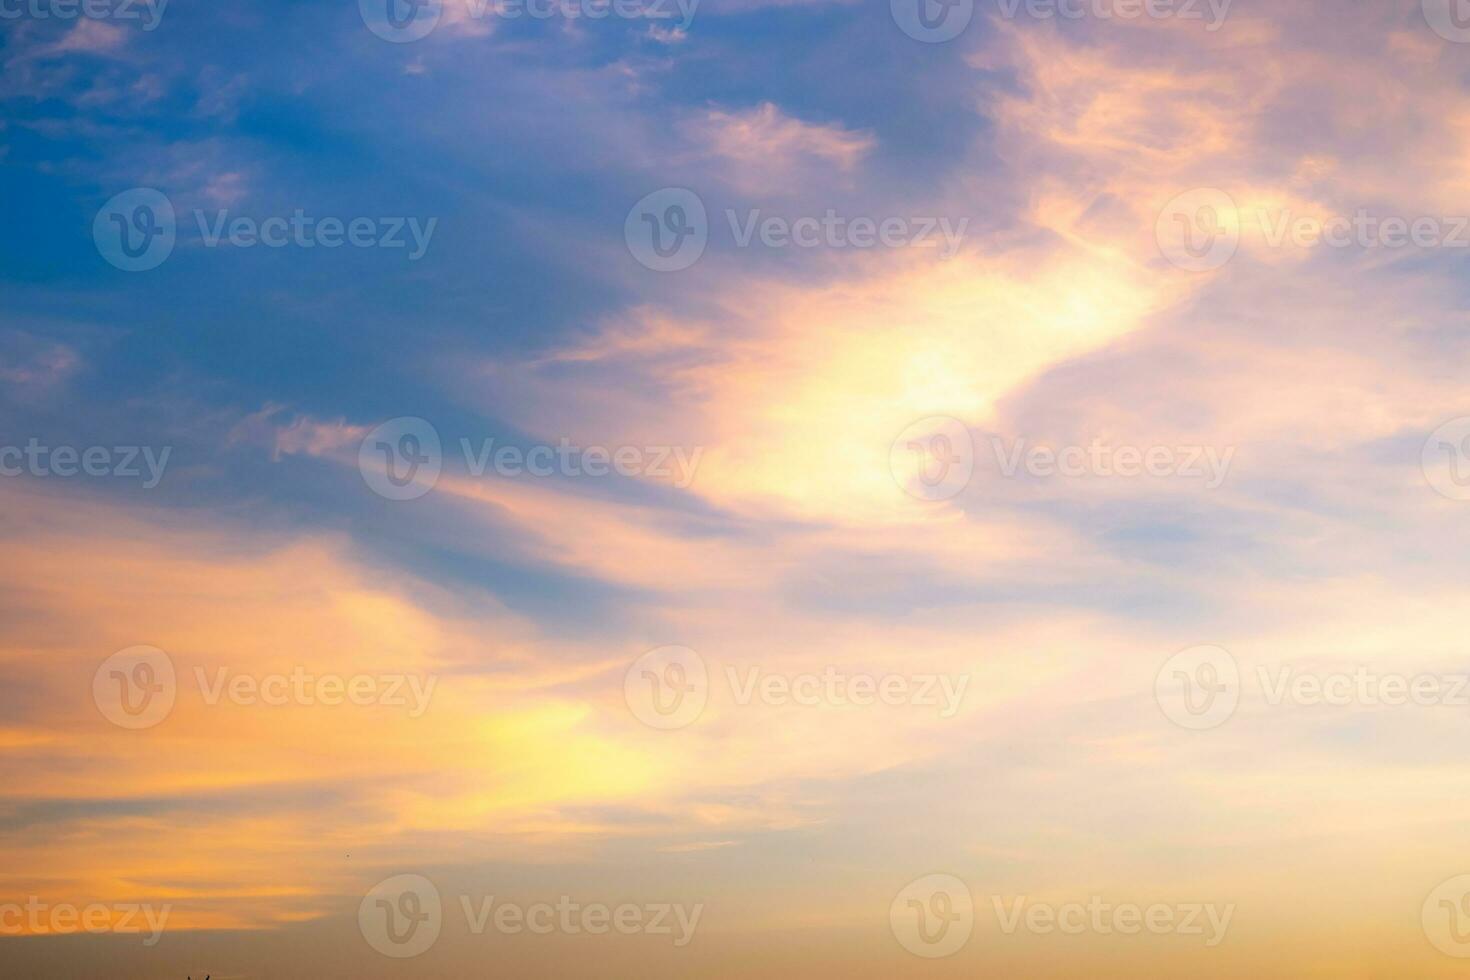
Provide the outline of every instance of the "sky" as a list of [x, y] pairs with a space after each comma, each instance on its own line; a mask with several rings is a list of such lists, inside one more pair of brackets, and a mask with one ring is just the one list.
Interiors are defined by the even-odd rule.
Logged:
[[1470, 959], [1469, 662], [1463, 619], [1470, 588], [1470, 175], [1470, 7], [1457, 0], [312, 0], [0, 0], [0, 975], [114, 980], [490, 976], [1451, 977]]

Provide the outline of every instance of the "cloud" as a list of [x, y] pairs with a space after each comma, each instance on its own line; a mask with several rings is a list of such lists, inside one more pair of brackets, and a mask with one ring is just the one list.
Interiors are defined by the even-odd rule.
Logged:
[[717, 164], [726, 181], [742, 192], [753, 195], [790, 193], [794, 186], [825, 178], [843, 180], [851, 177], [865, 157], [877, 146], [873, 134], [849, 130], [839, 125], [810, 123], [791, 117], [773, 103], [767, 102], [741, 112], [711, 109], [687, 121], [683, 127], [685, 136]]

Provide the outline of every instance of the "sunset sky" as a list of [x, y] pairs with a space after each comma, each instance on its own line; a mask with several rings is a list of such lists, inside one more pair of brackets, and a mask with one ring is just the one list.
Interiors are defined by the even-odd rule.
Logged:
[[[0, 0], [0, 973], [41, 978], [771, 977], [1454, 977], [1470, 971], [1470, 558], [1470, 4], [1455, 0], [559, 0], [497, 8], [495, 0], [172, 2]], [[598, 932], [580, 912], [521, 928], [558, 901], [636, 917]]]

